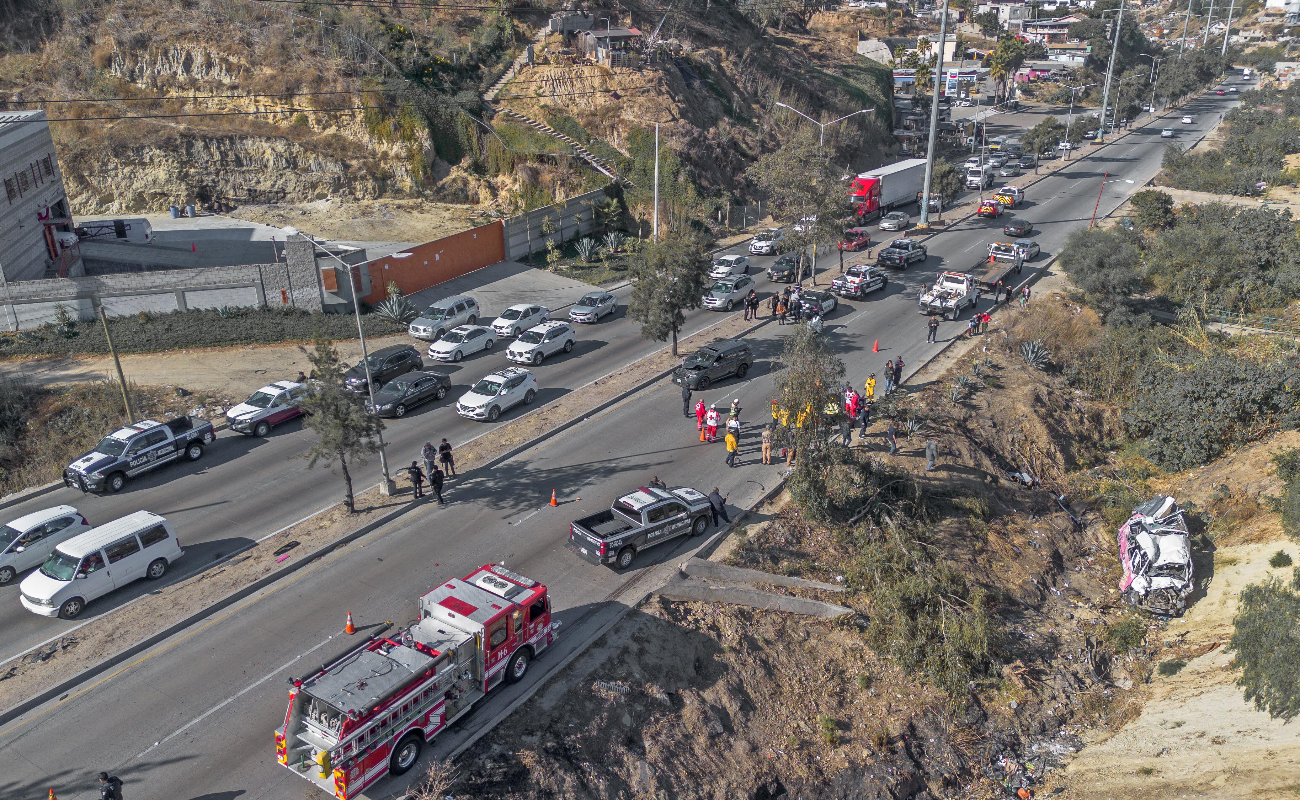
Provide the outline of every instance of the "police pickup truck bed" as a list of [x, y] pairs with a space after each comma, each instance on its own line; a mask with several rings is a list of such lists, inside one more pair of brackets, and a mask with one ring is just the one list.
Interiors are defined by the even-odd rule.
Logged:
[[682, 535], [700, 535], [707, 529], [709, 518], [709, 504], [707, 496], [693, 488], [679, 487], [669, 490], [643, 487], [616, 500], [610, 509], [571, 522], [567, 547], [592, 564], [616, 565], [620, 570], [630, 567], [639, 551]]
[[152, 420], [144, 420], [130, 424], [105, 436], [93, 450], [73, 461], [63, 472], [63, 480], [67, 486], [91, 492], [118, 492], [127, 480], [164, 464], [181, 459], [195, 461], [202, 457], [205, 446], [216, 440], [212, 422], [184, 415], [164, 423]]

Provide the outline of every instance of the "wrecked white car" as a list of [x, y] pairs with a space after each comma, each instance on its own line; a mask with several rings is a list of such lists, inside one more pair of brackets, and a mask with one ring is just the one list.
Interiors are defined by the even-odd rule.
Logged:
[[1193, 565], [1188, 531], [1183, 512], [1172, 497], [1158, 496], [1136, 507], [1131, 517], [1118, 531], [1119, 556], [1124, 572], [1119, 587], [1125, 599], [1134, 606], [1163, 616], [1178, 616], [1186, 609], [1186, 600], [1193, 590]]

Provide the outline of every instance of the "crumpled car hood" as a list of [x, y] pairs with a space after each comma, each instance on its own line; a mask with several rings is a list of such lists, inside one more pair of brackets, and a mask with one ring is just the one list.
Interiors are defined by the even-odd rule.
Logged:
[[1172, 497], [1157, 496], [1135, 508], [1130, 518], [1118, 531], [1117, 538], [1120, 559], [1124, 572], [1118, 587], [1130, 604], [1156, 614], [1178, 617], [1186, 608], [1186, 601], [1194, 587], [1194, 572], [1189, 535], [1183, 512]]

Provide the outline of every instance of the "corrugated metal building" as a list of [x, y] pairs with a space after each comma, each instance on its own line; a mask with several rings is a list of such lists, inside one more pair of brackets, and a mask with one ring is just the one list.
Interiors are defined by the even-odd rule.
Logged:
[[67, 198], [48, 122], [44, 110], [0, 112], [0, 176], [4, 184], [5, 203], [0, 203], [0, 270], [4, 281], [20, 281], [54, 277], [78, 276], [84, 272], [72, 227]]

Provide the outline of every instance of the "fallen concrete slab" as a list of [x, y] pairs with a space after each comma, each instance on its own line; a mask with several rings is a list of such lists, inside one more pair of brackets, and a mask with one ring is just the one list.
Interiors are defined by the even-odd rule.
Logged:
[[714, 583], [753, 586], [769, 585], [796, 588], [804, 588], [835, 592], [843, 592], [843, 587], [840, 585], [787, 576], [777, 575], [757, 570], [735, 567], [693, 557], [679, 566], [679, 573]]
[[756, 589], [731, 586], [719, 586], [697, 579], [683, 576], [679, 573], [666, 585], [659, 590], [658, 595], [670, 600], [717, 603], [744, 606], [765, 610], [780, 611], [825, 619], [836, 619], [853, 613], [852, 609], [826, 602], [763, 591]]

